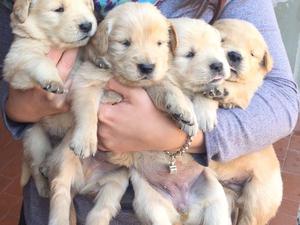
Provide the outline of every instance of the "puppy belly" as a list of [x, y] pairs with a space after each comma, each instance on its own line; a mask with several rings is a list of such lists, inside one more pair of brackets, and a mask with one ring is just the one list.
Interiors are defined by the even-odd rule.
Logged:
[[73, 122], [73, 118], [71, 114], [72, 113], [64, 113], [62, 114], [61, 114], [49, 117], [45, 117], [41, 122], [43, 127], [51, 138], [53, 142], [54, 142], [53, 145], [54, 146], [59, 142], [60, 142], [70, 127], [72, 126]]
[[192, 192], [192, 188], [194, 183], [202, 174], [204, 168], [196, 162], [192, 160], [187, 161], [183, 161], [177, 160], [177, 174], [169, 174], [168, 161], [162, 162], [153, 161], [145, 160], [144, 163], [141, 163], [137, 171], [148, 181], [151, 186], [166, 198], [171, 200], [174, 206], [180, 214], [184, 214], [189, 213], [190, 205], [194, 203], [193, 197], [195, 196]]
[[101, 186], [105, 182], [104, 178], [115, 171], [116, 171], [121, 168], [121, 167], [108, 162], [106, 154], [101, 152], [97, 152], [99, 153], [96, 153], [95, 157], [90, 157], [86, 159], [81, 160], [85, 179], [85, 186], [80, 190], [81, 194], [87, 194], [92, 195], [97, 194]]

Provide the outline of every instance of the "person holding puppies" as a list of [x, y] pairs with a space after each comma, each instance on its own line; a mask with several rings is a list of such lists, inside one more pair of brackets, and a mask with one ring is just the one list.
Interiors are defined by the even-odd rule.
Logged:
[[[295, 126], [299, 109], [298, 94], [283, 46], [272, 7], [272, 1], [229, 1], [219, 1], [215, 3], [211, 1], [174, 1], [166, 0], [155, 3], [167, 17], [177, 17], [186, 16], [199, 18], [203, 17], [207, 20], [216, 19], [219, 13], [222, 18], [234, 18], [243, 19], [253, 23], [262, 33], [267, 42], [274, 61], [274, 68], [267, 76], [263, 85], [259, 90], [246, 110], [236, 109], [227, 110], [219, 109], [218, 114], [218, 125], [213, 131], [206, 133], [199, 132], [192, 145], [190, 152], [198, 159], [200, 155], [208, 159], [227, 161], [248, 153], [256, 151], [268, 145], [289, 134]], [[98, 148], [105, 151], [145, 151], [153, 149], [158, 149], [162, 151], [176, 149], [184, 143], [186, 137], [184, 133], [177, 128], [175, 124], [153, 106], [152, 102], [143, 89], [125, 87], [111, 79], [107, 88], [116, 91], [124, 97], [124, 101], [115, 105], [102, 105], [99, 120], [102, 124], [97, 135], [101, 140]], [[24, 92], [13, 90], [3, 83], [1, 90], [1, 100], [4, 122], [15, 138], [21, 137], [24, 130], [33, 123], [46, 116], [68, 111], [69, 107], [64, 95], [48, 94], [38, 88]], [[38, 197], [32, 181], [24, 190], [24, 205], [26, 224], [44, 224], [47, 219], [47, 201]], [[76, 50], [63, 53], [58, 50], [54, 50], [49, 53], [49, 57], [56, 63], [62, 77], [67, 77], [71, 69], [76, 56]], [[1, 21], [0, 30], [2, 38], [0, 55], [2, 63], [11, 39], [8, 26], [9, 10], [1, 5]], [[131, 214], [130, 199], [127, 194], [123, 205], [124, 209], [112, 224], [139, 224]], [[79, 222], [83, 222], [85, 213], [92, 203], [79, 197], [74, 203], [78, 208]], [[202, 160], [204, 164], [208, 160]], [[215, 6], [211, 10], [210, 6]]]

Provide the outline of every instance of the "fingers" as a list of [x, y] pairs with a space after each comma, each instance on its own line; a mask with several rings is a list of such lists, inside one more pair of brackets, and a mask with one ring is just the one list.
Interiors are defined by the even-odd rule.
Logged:
[[48, 56], [55, 64], [56, 66], [57, 64], [61, 58], [63, 54], [63, 50], [57, 49], [51, 49], [49, 53], [48, 52]]
[[109, 149], [102, 144], [104, 143], [100, 142], [102, 141], [100, 140], [105, 138], [100, 135], [104, 132], [103, 131], [104, 126], [99, 123], [98, 124], [98, 132], [97, 130], [98, 134], [98, 150], [103, 151], [109, 151]]
[[77, 47], [76, 49], [72, 49], [65, 52], [63, 54], [60, 60], [57, 65], [57, 68], [61, 77], [63, 81], [66, 81], [71, 71], [76, 59], [78, 51]]
[[132, 89], [133, 89], [132, 87], [128, 87], [123, 85], [117, 81], [113, 79], [111, 79], [108, 83], [106, 87], [108, 89], [116, 92], [122, 95], [124, 99], [128, 99], [130, 95]]

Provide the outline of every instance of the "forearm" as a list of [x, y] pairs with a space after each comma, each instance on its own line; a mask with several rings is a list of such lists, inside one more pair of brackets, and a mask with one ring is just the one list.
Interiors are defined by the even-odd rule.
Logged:
[[299, 110], [299, 103], [297, 87], [293, 80], [292, 75], [286, 54], [283, 46], [273, 10], [271, 1], [246, 0], [248, 1], [232, 1], [225, 10], [223, 16], [225, 18], [232, 18], [243, 19], [253, 23], [262, 33], [269, 47], [274, 63], [273, 69], [267, 76], [262, 87], [257, 92], [246, 110], [237, 109], [229, 110], [220, 109], [218, 113], [218, 126], [211, 132], [205, 134], [205, 140], [206, 150], [209, 158], [213, 158], [219, 160], [229, 160], [248, 153], [262, 149], [262, 148], [275, 142], [281, 138], [288, 135], [293, 129], [297, 121]]
[[1, 99], [0, 97], [1, 106], [2, 118], [5, 125], [9, 131], [10, 131], [14, 138], [20, 138], [25, 130], [28, 126], [29, 124], [25, 123], [23, 124], [14, 122], [8, 118], [5, 112], [6, 101], [8, 96], [8, 85], [6, 82], [2, 81], [2, 76], [3, 62], [4, 58], [8, 51], [11, 43], [12, 41], [12, 37], [11, 30], [9, 24], [9, 17], [10, 11], [1, 4], [0, 5], [0, 37], [1, 35], [0, 42], [0, 66], [1, 84], [0, 93]]
[[213, 158], [217, 160], [229, 160], [248, 153], [259, 150], [273, 143], [283, 137], [288, 135], [292, 130], [297, 120], [298, 112], [298, 101], [295, 93], [292, 89], [284, 88], [279, 88], [276, 84], [266, 81], [263, 86], [254, 97], [250, 105], [246, 110], [238, 109], [227, 110], [221, 109], [219, 110], [218, 115], [219, 122], [216, 128], [211, 132], [205, 134], [205, 142], [207, 153], [209, 158]]

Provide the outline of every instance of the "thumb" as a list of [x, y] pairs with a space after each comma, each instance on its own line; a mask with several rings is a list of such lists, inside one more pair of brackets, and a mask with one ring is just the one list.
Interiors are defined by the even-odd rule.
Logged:
[[122, 84], [114, 79], [110, 79], [112, 80], [109, 80], [108, 85], [107, 83], [106, 89], [114, 91], [118, 93], [123, 96], [124, 99], [129, 99], [133, 87], [126, 86]]
[[57, 65], [57, 68], [61, 77], [63, 81], [66, 81], [70, 73], [75, 62], [77, 56], [78, 50], [76, 47], [75, 49], [71, 49], [64, 52], [60, 60]]

